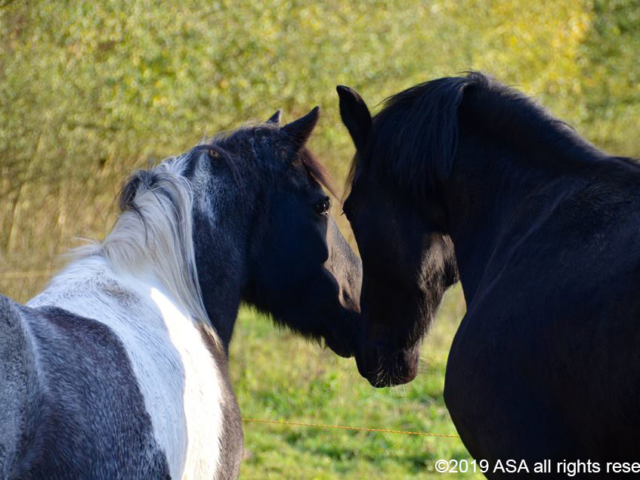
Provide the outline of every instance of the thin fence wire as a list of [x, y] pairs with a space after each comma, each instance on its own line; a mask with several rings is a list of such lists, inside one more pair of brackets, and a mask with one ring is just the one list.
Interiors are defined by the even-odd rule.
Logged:
[[411, 431], [388, 429], [349, 426], [339, 425], [323, 424], [296, 422], [277, 420], [268, 420], [253, 418], [243, 418], [243, 421], [247, 423], [253, 423], [274, 424], [292, 426], [298, 426], [321, 429], [339, 429], [355, 431], [374, 432], [381, 433], [398, 434], [447, 438], [454, 438], [459, 439], [460, 437], [456, 435], [451, 435], [418, 431]]

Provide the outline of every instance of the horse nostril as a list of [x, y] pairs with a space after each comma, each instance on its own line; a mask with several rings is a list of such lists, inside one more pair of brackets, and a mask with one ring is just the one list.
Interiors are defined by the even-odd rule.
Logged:
[[359, 300], [354, 298], [350, 293], [348, 289], [341, 287], [339, 293], [339, 301], [341, 306], [345, 309], [355, 314], [361, 314], [361, 308]]

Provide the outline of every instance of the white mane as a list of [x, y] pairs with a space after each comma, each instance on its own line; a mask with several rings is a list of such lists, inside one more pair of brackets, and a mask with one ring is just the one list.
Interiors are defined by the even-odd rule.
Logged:
[[104, 257], [116, 273], [140, 278], [150, 273], [158, 279], [170, 295], [197, 321], [208, 323], [208, 317], [203, 302], [196, 266], [192, 230], [192, 217], [193, 195], [190, 183], [182, 174], [185, 164], [185, 157], [177, 157], [163, 162], [148, 173], [154, 178], [151, 188], [142, 181], [137, 187], [130, 208], [121, 213], [113, 229], [101, 243], [96, 242], [76, 249], [73, 256], [82, 257], [97, 255]]

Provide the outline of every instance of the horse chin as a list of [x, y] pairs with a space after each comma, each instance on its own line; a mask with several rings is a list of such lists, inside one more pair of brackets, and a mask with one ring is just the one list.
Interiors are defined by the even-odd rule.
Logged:
[[386, 371], [382, 369], [374, 375], [363, 375], [374, 388], [381, 388], [392, 387], [407, 384], [414, 380], [417, 374], [416, 372], [403, 373], [399, 373], [396, 371]]
[[355, 349], [353, 345], [355, 343], [349, 337], [344, 334], [334, 334], [324, 337], [325, 345], [337, 355], [344, 358], [352, 358], [355, 354]]
[[[381, 388], [397, 386], [409, 383], [416, 378], [418, 370], [419, 356], [411, 354], [407, 355], [406, 351], [398, 351], [388, 354], [375, 354], [375, 359], [373, 362], [371, 356], [367, 359], [360, 355], [356, 355], [356, 362], [359, 373], [368, 380], [372, 387]], [[380, 357], [389, 359], [383, 362], [377, 361]]]
[[337, 355], [344, 358], [350, 358], [354, 356], [354, 351], [343, 343], [325, 339], [325, 343], [327, 347], [331, 350]]

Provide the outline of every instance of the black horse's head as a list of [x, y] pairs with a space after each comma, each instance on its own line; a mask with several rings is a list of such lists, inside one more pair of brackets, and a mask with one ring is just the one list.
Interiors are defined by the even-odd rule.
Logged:
[[[195, 244], [199, 277], [206, 309], [226, 347], [230, 340], [238, 302], [242, 300], [271, 315], [275, 321], [311, 338], [324, 340], [333, 351], [342, 356], [352, 356], [360, 315], [361, 263], [339, 231], [330, 213], [331, 199], [322, 186], [331, 192], [331, 186], [322, 166], [305, 146], [318, 120], [319, 112], [318, 107], [305, 116], [284, 126], [280, 126], [280, 111], [264, 123], [246, 126], [197, 147], [191, 152], [195, 165], [192, 175], [195, 196], [202, 200], [194, 217]], [[221, 288], [221, 285], [234, 285], [240, 288]], [[237, 299], [230, 292], [239, 292]]]
[[382, 112], [373, 118], [361, 97], [349, 87], [338, 87], [341, 116], [356, 146], [356, 153], [350, 174], [351, 190], [344, 204], [344, 211], [351, 223], [363, 262], [362, 310], [363, 323], [356, 353], [356, 359], [359, 371], [373, 386], [380, 387], [407, 383], [415, 378], [418, 368], [420, 343], [439, 305], [445, 289], [457, 280], [457, 271], [452, 243], [447, 234], [445, 207], [439, 199], [437, 186], [424, 179], [421, 189], [407, 188], [403, 182], [396, 181], [400, 175], [409, 178], [422, 175], [407, 158], [412, 154], [410, 150], [421, 143], [412, 137], [412, 130], [402, 132], [402, 126], [412, 122], [412, 93], [408, 91], [393, 98]]

